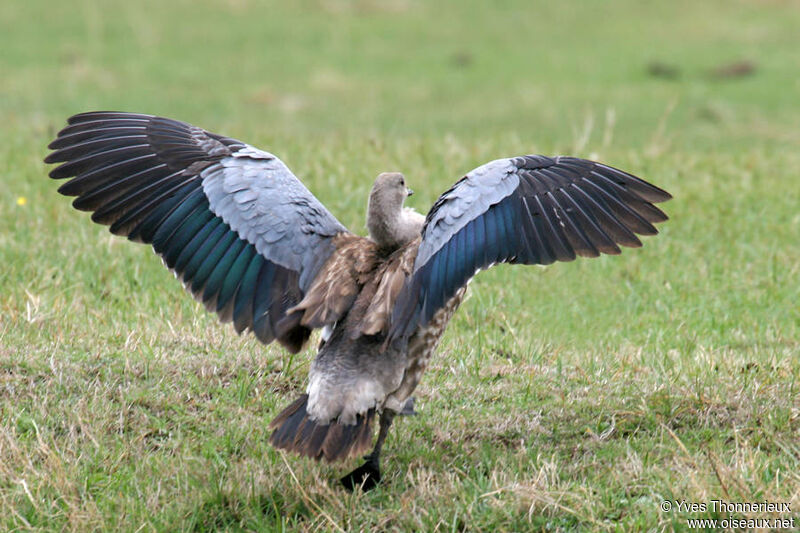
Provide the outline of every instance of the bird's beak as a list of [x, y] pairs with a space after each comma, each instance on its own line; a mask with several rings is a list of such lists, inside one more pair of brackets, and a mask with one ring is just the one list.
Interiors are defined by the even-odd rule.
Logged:
[[411, 197], [414, 193], [414, 192], [411, 188], [407, 188], [407, 196]]

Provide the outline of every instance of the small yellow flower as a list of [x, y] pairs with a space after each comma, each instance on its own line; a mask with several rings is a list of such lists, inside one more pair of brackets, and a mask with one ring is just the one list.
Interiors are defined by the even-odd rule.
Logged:
[[16, 203], [18, 206], [22, 206], [26, 205], [27, 201], [27, 198], [23, 196], [19, 196], [16, 201]]

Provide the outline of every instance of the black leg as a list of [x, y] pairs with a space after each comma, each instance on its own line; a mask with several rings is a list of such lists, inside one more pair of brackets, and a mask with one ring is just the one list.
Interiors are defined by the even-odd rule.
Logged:
[[362, 487], [365, 492], [374, 488], [381, 481], [380, 464], [380, 457], [381, 449], [393, 420], [396, 415], [395, 411], [385, 410], [381, 413], [380, 422], [380, 426], [378, 438], [374, 448], [370, 454], [365, 457], [366, 462], [362, 465], [342, 478], [340, 481], [347, 490], [352, 491], [357, 487]]

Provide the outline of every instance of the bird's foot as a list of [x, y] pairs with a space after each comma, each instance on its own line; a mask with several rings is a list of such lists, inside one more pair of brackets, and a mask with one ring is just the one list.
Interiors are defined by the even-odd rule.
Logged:
[[414, 409], [415, 405], [415, 397], [411, 397], [407, 398], [401, 410], [398, 414], [400, 416], [414, 416], [418, 414]]
[[381, 482], [381, 475], [379, 465], [371, 456], [367, 456], [364, 464], [343, 477], [340, 481], [345, 488], [351, 492], [357, 487], [361, 487], [364, 492], [368, 491], [376, 487]]

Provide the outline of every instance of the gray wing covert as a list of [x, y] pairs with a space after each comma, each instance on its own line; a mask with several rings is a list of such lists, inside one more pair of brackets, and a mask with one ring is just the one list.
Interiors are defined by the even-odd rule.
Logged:
[[669, 193], [634, 176], [601, 163], [570, 157], [530, 155], [493, 161], [470, 172], [439, 198], [427, 215], [412, 275], [408, 278], [394, 306], [389, 334], [389, 340], [406, 339], [418, 328], [427, 324], [439, 309], [480, 270], [501, 262], [516, 264], [550, 264], [556, 261], [572, 261], [578, 256], [596, 257], [602, 254], [620, 254], [619, 246], [638, 247], [642, 245], [636, 234], [653, 235], [658, 233], [653, 224], [667, 220], [667, 216], [653, 204], [671, 199]]
[[234, 139], [216, 135], [186, 123], [149, 115], [113, 112], [90, 112], [71, 117], [50, 146], [54, 151], [44, 160], [48, 163], [63, 163], [49, 173], [54, 179], [71, 178], [58, 189], [62, 194], [77, 197], [72, 204], [76, 209], [93, 212], [92, 221], [110, 226], [111, 232], [137, 242], [149, 243], [192, 294], [225, 321], [232, 321], [238, 333], [248, 328], [265, 344], [277, 339], [293, 352], [299, 350], [311, 331], [306, 327], [293, 327], [284, 332], [279, 326], [287, 311], [299, 302], [328, 257], [334, 252], [333, 237], [347, 231], [277, 157]]

